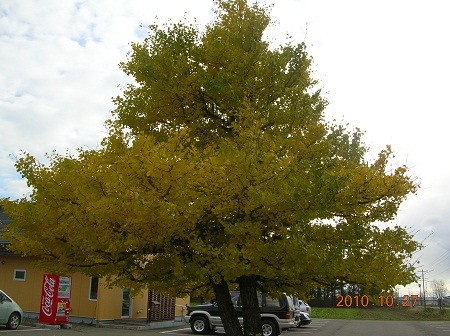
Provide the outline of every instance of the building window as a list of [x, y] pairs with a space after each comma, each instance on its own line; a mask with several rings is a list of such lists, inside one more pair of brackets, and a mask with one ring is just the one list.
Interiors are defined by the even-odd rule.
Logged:
[[96, 277], [92, 277], [90, 278], [89, 295], [89, 300], [97, 300], [98, 293], [98, 289], [99, 279]]
[[17, 281], [25, 281], [26, 279], [26, 270], [19, 269], [15, 269], [14, 272], [14, 280]]

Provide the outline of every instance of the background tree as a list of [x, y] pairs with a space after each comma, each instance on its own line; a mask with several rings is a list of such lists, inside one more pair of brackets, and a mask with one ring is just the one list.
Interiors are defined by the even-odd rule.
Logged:
[[440, 308], [442, 311], [443, 306], [442, 304], [442, 300], [446, 295], [448, 292], [448, 290], [443, 280], [436, 280], [432, 281], [432, 290], [433, 296], [438, 302]]
[[109, 123], [110, 133], [97, 151], [80, 151], [74, 157], [52, 154], [49, 166], [40, 165], [31, 155], [23, 156], [16, 165], [33, 190], [30, 198], [4, 203], [5, 210], [15, 221], [6, 234], [15, 250], [39, 258], [40, 266], [58, 271], [79, 271], [93, 275], [110, 277], [112, 284], [143, 285], [171, 294], [190, 293], [195, 290], [217, 298], [227, 334], [238, 335], [242, 333], [228, 293], [229, 289], [239, 287], [242, 296], [245, 335], [261, 333], [257, 290], [273, 293], [286, 291], [294, 294], [318, 284], [328, 284], [337, 279], [385, 289], [414, 279], [414, 270], [405, 263], [418, 245], [403, 228], [380, 230], [372, 223], [392, 221], [403, 199], [418, 188], [404, 166], [391, 167], [392, 150], [387, 146], [372, 163], [366, 160], [367, 148], [361, 143], [361, 132], [325, 121], [324, 114], [326, 103], [311, 76], [311, 60], [302, 44], [271, 45], [263, 40], [263, 34], [270, 22], [269, 10], [258, 5], [250, 6], [243, 0], [216, 1], [215, 20], [202, 31], [196, 26], [184, 23], [150, 27], [149, 36], [141, 43], [134, 43], [127, 61], [119, 66], [135, 80], [115, 100], [116, 108]]

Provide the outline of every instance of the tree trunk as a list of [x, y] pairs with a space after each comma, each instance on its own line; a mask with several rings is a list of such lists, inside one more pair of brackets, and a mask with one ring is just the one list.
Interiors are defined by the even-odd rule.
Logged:
[[227, 336], [243, 336], [242, 328], [239, 322], [237, 313], [233, 305], [229, 291], [228, 283], [224, 280], [221, 280], [219, 284], [213, 283], [213, 288], [218, 305], [222, 322], [225, 332]]
[[262, 335], [262, 325], [261, 320], [260, 309], [257, 294], [257, 283], [255, 278], [251, 276], [244, 276], [239, 278], [239, 284], [243, 318], [244, 326], [244, 335], [249, 336]]

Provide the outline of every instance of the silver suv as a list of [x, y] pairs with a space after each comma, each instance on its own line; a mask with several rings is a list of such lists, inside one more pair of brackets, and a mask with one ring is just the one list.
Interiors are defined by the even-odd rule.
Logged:
[[[275, 336], [280, 334], [284, 330], [295, 327], [294, 312], [294, 305], [291, 297], [285, 294], [281, 294], [278, 298], [272, 298], [264, 294], [258, 293], [258, 298], [260, 307], [262, 324], [263, 336]], [[215, 331], [218, 326], [222, 326], [222, 324], [217, 303], [212, 303], [195, 306], [188, 307], [185, 319], [190, 325], [191, 329], [194, 334], [209, 334]], [[242, 307], [240, 301], [240, 294], [237, 290], [230, 293], [234, 307], [238, 314], [240, 321], [242, 325]]]

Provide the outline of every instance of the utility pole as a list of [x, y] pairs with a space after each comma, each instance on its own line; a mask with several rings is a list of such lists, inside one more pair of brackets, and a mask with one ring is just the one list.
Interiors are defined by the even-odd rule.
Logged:
[[422, 278], [423, 292], [424, 302], [423, 300], [424, 306], [424, 310], [426, 310], [426, 301], [425, 286], [424, 275], [424, 271], [422, 268]]
[[422, 302], [422, 298], [421, 285], [422, 284], [418, 283], [419, 291], [419, 297], [420, 301], [418, 302]]

